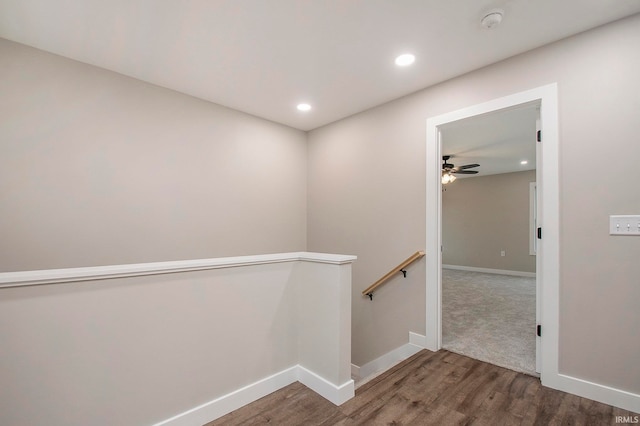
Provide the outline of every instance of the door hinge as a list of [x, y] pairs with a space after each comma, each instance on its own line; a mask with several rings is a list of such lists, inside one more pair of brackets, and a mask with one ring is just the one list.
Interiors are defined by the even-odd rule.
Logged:
[[539, 227], [537, 229], [537, 237], [538, 239], [542, 239], [542, 229], [543, 228]]
[[541, 130], [538, 130], [536, 136], [537, 142], [541, 142]]
[[536, 332], [537, 336], [539, 336], [540, 338], [541, 334], [541, 325], [538, 324], [536, 328]]

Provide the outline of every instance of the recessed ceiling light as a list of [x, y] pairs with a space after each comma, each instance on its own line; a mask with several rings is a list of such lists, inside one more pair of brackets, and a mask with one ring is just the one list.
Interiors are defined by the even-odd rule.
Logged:
[[524, 165], [528, 164], [528, 161], [527, 160], [523, 160], [519, 163], [522, 165]]
[[415, 56], [412, 54], [402, 54], [395, 59], [395, 64], [399, 66], [407, 66], [413, 64], [415, 61]]
[[297, 105], [297, 109], [300, 111], [307, 111], [311, 110], [311, 105], [305, 103], [301, 103]]

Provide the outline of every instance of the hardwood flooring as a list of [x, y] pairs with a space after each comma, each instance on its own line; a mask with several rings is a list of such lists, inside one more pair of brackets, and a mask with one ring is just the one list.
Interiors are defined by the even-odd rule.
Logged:
[[637, 416], [635, 413], [541, 386], [539, 379], [443, 350], [436, 352], [424, 350], [357, 389], [355, 397], [339, 407], [331, 403], [299, 383], [295, 383], [207, 424], [206, 426], [229, 425], [335, 425], [591, 425], [616, 425], [616, 416]]

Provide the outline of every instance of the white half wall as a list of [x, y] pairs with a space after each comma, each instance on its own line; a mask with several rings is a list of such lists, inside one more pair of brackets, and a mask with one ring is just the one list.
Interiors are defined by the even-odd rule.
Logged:
[[[0, 273], [0, 341], [3, 347], [0, 362], [0, 424], [9, 426], [31, 424], [72, 425], [134, 425], [147, 424], [200, 425], [297, 380], [338, 405], [353, 396], [354, 387], [350, 377], [350, 270], [355, 257], [308, 253], [281, 254], [174, 262], [47, 271]], [[63, 281], [65, 272], [70, 282]]]

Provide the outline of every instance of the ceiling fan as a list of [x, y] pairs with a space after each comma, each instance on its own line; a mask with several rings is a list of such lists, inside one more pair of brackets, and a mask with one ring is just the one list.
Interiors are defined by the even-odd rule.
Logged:
[[448, 163], [448, 160], [453, 156], [449, 155], [443, 156], [442, 175], [442, 183], [445, 184], [452, 182], [456, 180], [455, 174], [477, 174], [479, 171], [471, 170], [466, 170], [472, 168], [479, 167], [479, 164], [469, 164], [456, 167], [454, 164]]

